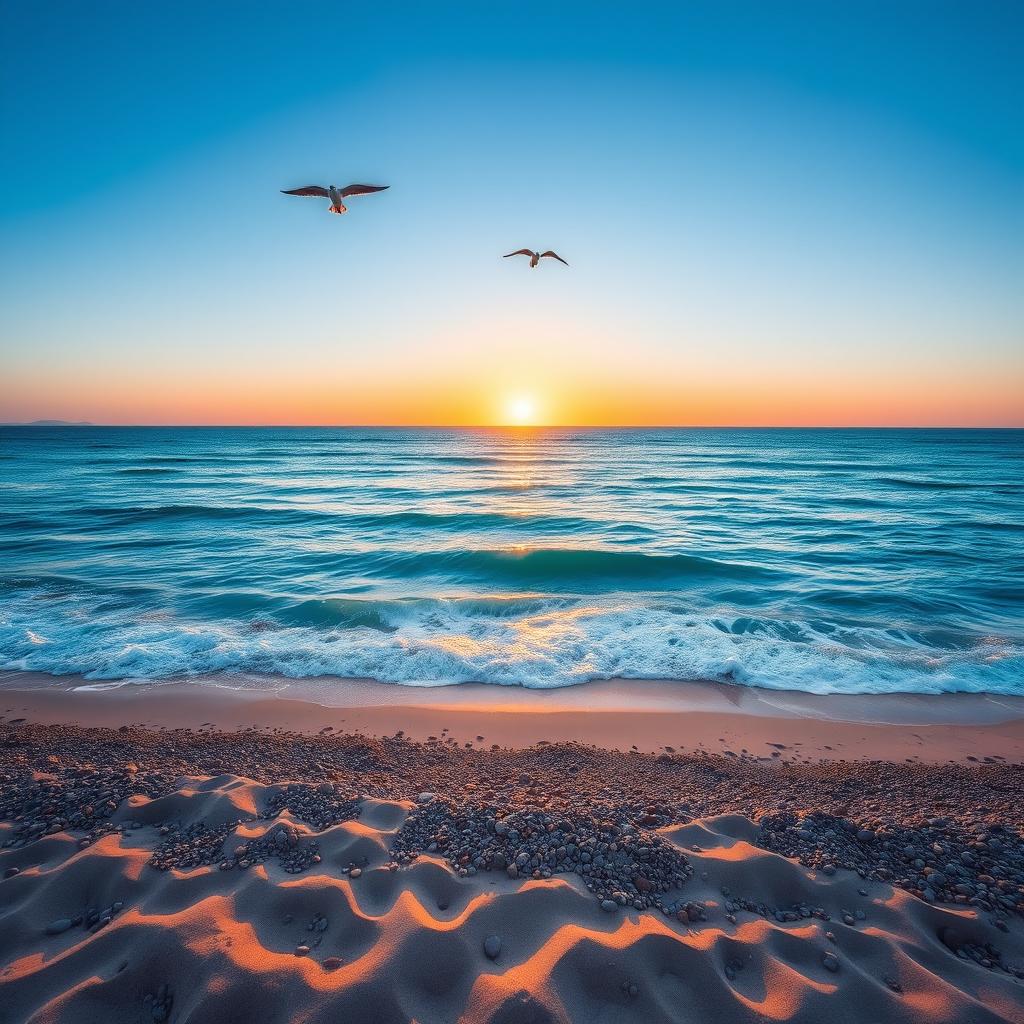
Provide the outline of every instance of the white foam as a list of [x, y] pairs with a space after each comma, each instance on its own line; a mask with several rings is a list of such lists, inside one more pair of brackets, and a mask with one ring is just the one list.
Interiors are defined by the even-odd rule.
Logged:
[[310, 626], [255, 630], [241, 621], [179, 622], [168, 616], [80, 615], [50, 604], [45, 625], [39, 623], [41, 605], [22, 605], [0, 613], [0, 669], [80, 674], [91, 680], [154, 680], [173, 676], [231, 672], [301, 677], [324, 676], [367, 677], [406, 685], [429, 686], [473, 681], [541, 688], [560, 687], [605, 678], [715, 679], [774, 689], [797, 689], [815, 693], [960, 692], [1022, 693], [1024, 650], [992, 637], [967, 649], [941, 651], [880, 630], [818, 629], [806, 623], [777, 623], [758, 619], [759, 628], [730, 631], [728, 618], [684, 614], [677, 609], [620, 603], [591, 604], [557, 601], [515, 614], [482, 612], [477, 602], [439, 601], [385, 605], [392, 632], [365, 626], [326, 628]]

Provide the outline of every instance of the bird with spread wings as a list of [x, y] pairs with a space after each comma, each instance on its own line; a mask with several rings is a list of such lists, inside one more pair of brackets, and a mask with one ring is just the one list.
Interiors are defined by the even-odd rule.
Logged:
[[567, 266], [569, 265], [565, 260], [552, 250], [541, 253], [524, 248], [505, 255], [503, 258], [518, 255], [524, 255], [530, 257], [530, 267], [535, 268], [539, 263], [540, 259], [548, 257], [558, 260]]
[[332, 202], [328, 212], [336, 214], [344, 214], [348, 210], [342, 199], [351, 196], [369, 194], [387, 189], [387, 185], [351, 184], [339, 190], [334, 184], [327, 187], [316, 185], [309, 185], [291, 190], [281, 190], [283, 194], [299, 196], [327, 198]]

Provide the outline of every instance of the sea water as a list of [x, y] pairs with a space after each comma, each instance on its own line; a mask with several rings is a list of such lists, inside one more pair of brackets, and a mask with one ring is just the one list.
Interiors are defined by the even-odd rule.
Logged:
[[91, 679], [144, 681], [208, 673], [368, 677], [393, 683], [429, 685], [469, 681], [554, 688], [601, 678], [711, 679], [816, 692], [957, 691], [1024, 693], [1024, 430], [533, 430], [0, 427], [0, 669], [82, 674]]

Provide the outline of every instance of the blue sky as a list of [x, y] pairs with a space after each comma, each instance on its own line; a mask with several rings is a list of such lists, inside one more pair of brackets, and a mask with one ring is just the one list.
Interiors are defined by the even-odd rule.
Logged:
[[[545, 419], [560, 422], [1024, 422], [1024, 61], [1024, 6], [1014, 3], [558, 4], [322, 5], [301, 17], [285, 4], [5, 4], [0, 13], [4, 154], [0, 166], [2, 419], [49, 417], [137, 422], [494, 422], [508, 394], [533, 394]], [[356, 180], [391, 183], [389, 193], [354, 199], [346, 218], [327, 216], [324, 203], [280, 196], [281, 187]], [[499, 256], [521, 246], [555, 248], [572, 263], [529, 269]]]

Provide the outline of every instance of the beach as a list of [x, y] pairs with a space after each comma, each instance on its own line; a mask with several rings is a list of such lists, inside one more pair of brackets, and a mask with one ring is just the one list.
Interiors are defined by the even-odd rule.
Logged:
[[296, 733], [353, 732], [384, 738], [398, 732], [420, 741], [438, 737], [484, 749], [494, 744], [517, 748], [546, 743], [581, 742], [611, 749], [700, 753], [781, 761], [878, 760], [935, 763], [1024, 762], [1024, 697], [981, 694], [814, 695], [798, 691], [769, 691], [708, 681], [610, 680], [545, 691], [487, 685], [411, 687], [335, 677], [289, 680], [278, 677], [224, 675], [150, 683], [113, 683], [28, 672], [0, 672], [0, 705], [8, 721], [18, 716], [39, 723], [115, 728], [126, 724], [151, 729], [283, 730]]
[[1019, 572], [1021, 431], [250, 429], [243, 428], [1, 428], [0, 717], [0, 1024], [130, 1022], [479, 1022], [762, 1021], [963, 1024], [1024, 1021], [1024, 657]]
[[1019, 1021], [1024, 1019], [1024, 849], [1021, 842], [1024, 700], [980, 695], [822, 697], [702, 683], [601, 683], [540, 693], [491, 686], [418, 689], [357, 681], [191, 681], [94, 689], [89, 681], [11, 673], [0, 684], [0, 1018], [6, 1021], [173, 1020], [577, 1021], [582, 1020], [869, 1021]]

